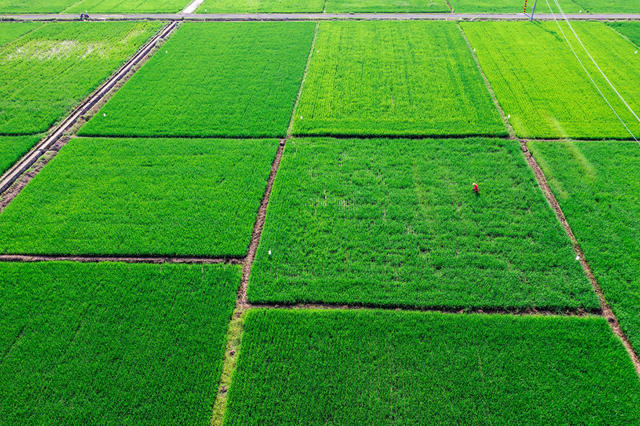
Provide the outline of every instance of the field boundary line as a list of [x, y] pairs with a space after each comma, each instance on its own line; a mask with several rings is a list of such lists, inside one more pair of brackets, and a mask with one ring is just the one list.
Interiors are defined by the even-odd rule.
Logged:
[[392, 305], [363, 304], [349, 303], [344, 304], [336, 303], [290, 303], [253, 303], [248, 305], [249, 309], [272, 309], [295, 310], [373, 310], [408, 312], [433, 312], [445, 314], [473, 314], [496, 315], [537, 316], [585, 317], [593, 316], [600, 317], [602, 313], [600, 309], [593, 310], [580, 308], [574, 309], [562, 309], [554, 310], [550, 309], [520, 308], [509, 309], [501, 308], [452, 308], [440, 307]]
[[622, 342], [631, 359], [637, 374], [640, 378], [640, 360], [632, 347], [630, 342], [623, 331], [616, 316], [607, 303], [603, 292], [594, 275], [593, 271], [587, 261], [579, 243], [576, 238], [556, 198], [551, 189], [541, 168], [529, 150], [526, 142], [521, 141], [522, 150], [527, 162], [533, 171], [537, 181], [547, 201], [554, 211], [558, 219], [570, 240], [574, 250], [582, 267], [594, 290], [599, 298], [603, 317], [605, 317], [612, 331]]
[[457, 25], [473, 59], [493, 102], [503, 121], [510, 139], [515, 139], [516, 136], [515, 131], [510, 123], [508, 118], [500, 104], [487, 76], [485, 74], [482, 68], [474, 48], [472, 46], [459, 22], [458, 21]]
[[221, 425], [225, 414], [227, 401], [227, 390], [230, 385], [241, 345], [243, 331], [244, 315], [250, 307], [247, 297], [247, 289], [252, 267], [260, 241], [265, 222], [268, 205], [275, 180], [283, 155], [287, 139], [281, 139], [275, 156], [262, 200], [258, 211], [246, 257], [243, 262], [241, 282], [237, 291], [236, 304], [230, 320], [227, 332], [224, 358], [222, 372], [218, 384], [218, 389], [212, 409], [210, 425]]
[[[89, 17], [88, 21], [120, 21], [131, 20], [135, 21], [144, 20], [171, 21], [202, 21], [207, 22], [230, 21], [313, 21], [336, 20], [437, 20], [460, 21], [529, 21], [528, 17], [521, 13], [457, 13], [453, 12], [439, 13], [321, 13], [247, 13], [225, 14], [188, 14], [184, 13], [164, 14], [94, 14]], [[0, 15], [0, 21], [79, 21], [79, 14], [32, 14], [8, 15]], [[640, 14], [584, 14], [566, 14], [568, 19], [576, 21], [640, 21]], [[554, 21], [552, 14], [536, 14], [536, 21]]]
[[[178, 26], [178, 22], [171, 22], [161, 29], [112, 75], [57, 125], [50, 130], [48, 135], [38, 143], [0, 177], [0, 196], [11, 186], [57, 143], [63, 136], [70, 132], [74, 133], [74, 127], [104, 98], [114, 89], [119, 89], [118, 84], [128, 80], [135, 71], [136, 66], [144, 62], [153, 52], [154, 48], [172, 34]], [[53, 151], [54, 156], [58, 151]]]
[[130, 263], [165, 264], [228, 264], [239, 265], [243, 263], [245, 257], [235, 257], [231, 256], [223, 257], [205, 257], [183, 256], [132, 256], [98, 255], [93, 256], [81, 255], [44, 255], [36, 254], [32, 255], [28, 254], [0, 254], [0, 262], [10, 262], [23, 263], [38, 262], [61, 261], [67, 261], [81, 263], [115, 262]]
[[305, 66], [298, 91], [294, 103], [292, 112], [287, 130], [287, 139], [291, 138], [293, 131], [293, 126], [299, 103], [301, 97], [313, 54], [318, 31], [319, 29], [319, 22], [316, 22], [315, 24], [313, 36], [310, 47], [310, 49]]

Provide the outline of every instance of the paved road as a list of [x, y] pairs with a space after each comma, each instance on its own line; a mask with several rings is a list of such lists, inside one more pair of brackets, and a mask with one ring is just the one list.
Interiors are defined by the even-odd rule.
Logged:
[[[151, 20], [172, 21], [176, 20], [195, 21], [305, 21], [328, 20], [468, 20], [499, 20], [512, 21], [529, 19], [524, 14], [471, 14], [449, 13], [369, 13], [363, 14], [351, 13], [329, 14], [331, 13], [268, 14], [180, 14], [102, 14], [90, 15], [90, 20], [101, 21], [134, 20]], [[0, 21], [12, 20], [19, 21], [39, 20], [43, 21], [54, 20], [63, 21], [78, 20], [80, 15], [58, 14], [45, 14], [41, 15], [0, 15]], [[567, 18], [574, 20], [640, 20], [640, 13], [636, 14], [566, 14]], [[553, 20], [554, 16], [550, 14], [536, 14], [536, 20]]]

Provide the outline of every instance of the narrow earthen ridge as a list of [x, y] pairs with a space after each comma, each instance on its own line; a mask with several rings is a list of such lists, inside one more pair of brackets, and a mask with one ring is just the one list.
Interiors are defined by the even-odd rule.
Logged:
[[315, 23], [314, 31], [309, 53], [307, 59], [304, 70], [301, 80], [299, 89], [296, 96], [294, 103], [290, 120], [287, 131], [287, 138], [292, 137], [293, 125], [298, 106], [306, 79], [315, 47], [315, 44], [319, 27], [319, 22]]
[[630, 342], [624, 333], [614, 313], [607, 303], [602, 290], [596, 279], [594, 274], [586, 259], [584, 254], [562, 210], [550, 187], [542, 170], [528, 148], [526, 142], [521, 141], [522, 150], [527, 161], [534, 173], [539, 185], [545, 196], [570, 239], [575, 252], [581, 265], [600, 301], [602, 314], [606, 319], [615, 335], [619, 337], [632, 360], [637, 374], [640, 378], [640, 360], [634, 350]]
[[558, 310], [527, 308], [516, 308], [512, 309], [500, 308], [476, 308], [472, 309], [433, 307], [414, 307], [398, 305], [350, 304], [310, 303], [289, 304], [275, 303], [257, 303], [249, 305], [251, 309], [270, 309], [309, 310], [379, 310], [409, 312], [432, 312], [446, 314], [474, 314], [530, 316], [557, 316], [578, 317], [601, 316], [601, 309], [591, 310], [586, 310], [581, 308], [573, 309], [562, 309]]
[[470, 52], [472, 57], [483, 80], [493, 102], [501, 117], [505, 125], [510, 138], [513, 139], [516, 137], [515, 132], [509, 121], [509, 119], [502, 108], [488, 79], [482, 69], [481, 65], [474, 49], [468, 39], [463, 29], [459, 23], [457, 23], [458, 27], [465, 42]]
[[101, 99], [109, 94], [119, 82], [130, 77], [129, 71], [148, 58], [156, 45], [167, 37], [177, 28], [178, 22], [170, 22], [144, 45], [117, 71], [104, 83], [77, 107], [59, 124], [51, 130], [47, 136], [0, 177], [0, 194], [4, 192], [43, 156], [48, 153], [58, 153], [51, 148], [57, 143], [59, 139], [73, 131], [80, 119], [92, 109]]
[[226, 257], [215, 258], [176, 256], [86, 256], [64, 255], [36, 255], [14, 254], [0, 254], [0, 262], [37, 262], [60, 261], [68, 261], [82, 263], [117, 262], [128, 263], [137, 263], [160, 264], [172, 263], [181, 264], [230, 264], [239, 265], [243, 264], [244, 258]]

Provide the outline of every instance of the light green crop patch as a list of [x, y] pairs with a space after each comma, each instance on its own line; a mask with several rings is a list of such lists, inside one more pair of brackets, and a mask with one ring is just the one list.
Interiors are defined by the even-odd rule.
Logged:
[[0, 13], [13, 14], [38, 14], [47, 13], [51, 14], [60, 13], [70, 14], [77, 13], [175, 13], [180, 11], [189, 4], [190, 0], [31, 0], [27, 1], [21, 0], [0, 0]]
[[113, 72], [131, 56], [162, 24], [157, 22], [68, 22], [64, 23], [48, 23], [37, 28], [15, 41], [0, 47], [0, 134], [32, 134], [46, 131], [93, 91]]
[[42, 23], [36, 22], [0, 22], [0, 47], [19, 38], [43, 25]]
[[598, 424], [636, 424], [640, 419], [640, 384], [628, 355], [603, 318], [522, 317], [497, 315], [457, 315], [433, 313], [370, 311], [251, 310], [247, 315], [240, 356], [230, 390], [225, 424], [229, 425], [298, 424], [575, 424], [584, 422]]
[[198, 9], [197, 13], [209, 14], [216, 13], [312, 13], [321, 13], [326, 0], [205, 0]]
[[[561, 10], [566, 13], [574, 14], [587, 13], [640, 13], [640, 1], [636, 0], [558, 0], [559, 8], [554, 0], [537, 0], [536, 14], [543, 13], [550, 13], [550, 9], [555, 13], [559, 14]], [[525, 0], [449, 0], [454, 12], [461, 13], [522, 13], [524, 10]], [[534, 4], [534, 0], [528, 0], [526, 12], [531, 14]]]
[[404, 22], [338, 22], [320, 23], [315, 45], [299, 104], [295, 114], [294, 134], [303, 135], [506, 135], [506, 129], [495, 107], [469, 50], [456, 24], [449, 22]]
[[240, 267], [233, 266], [121, 264], [117, 263], [84, 264], [59, 262], [39, 263], [0, 263], [0, 378], [0, 416], [3, 422], [14, 424], [95, 424], [99, 423], [204, 424], [209, 420], [224, 357], [225, 338], [228, 322], [234, 307], [236, 291], [240, 281]]
[[[599, 302], [575, 257], [569, 240], [543, 196], [517, 142], [491, 139], [443, 140], [391, 140], [305, 139], [288, 141], [270, 199], [265, 224], [248, 288], [249, 301], [260, 303], [311, 303], [316, 302], [418, 307], [518, 309], [537, 308], [556, 310], [571, 309], [599, 310]], [[480, 196], [471, 191], [473, 182], [479, 183]]]
[[286, 134], [308, 57], [315, 24], [310, 22], [249, 22], [239, 23], [219, 22], [215, 23], [185, 23], [171, 38], [114, 96], [79, 132], [84, 135], [145, 136], [183, 136], [282, 137]]
[[357, 13], [380, 12], [393, 12], [398, 13], [421, 12], [441, 12], [446, 13], [451, 11], [444, 0], [326, 0], [325, 12], [330, 13], [339, 13], [352, 12]]
[[0, 252], [50, 254], [228, 256], [241, 257], [246, 255], [256, 217], [278, 145], [278, 140], [134, 139], [74, 139], [34, 178], [0, 215]]
[[[488, 78], [501, 106], [519, 137], [534, 138], [631, 138], [630, 134], [616, 116], [616, 112], [634, 134], [640, 134], [640, 124], [601, 75], [566, 23], [544, 22], [529, 23], [519, 22], [463, 22], [462, 26], [478, 56], [482, 69]], [[637, 82], [637, 77], [640, 73], [640, 55], [636, 53], [638, 49], [605, 24], [597, 22], [573, 22], [572, 26], [598, 65], [633, 110], [640, 111], [640, 86]], [[587, 71], [584, 70], [563, 36], [563, 32]], [[590, 75], [602, 92], [602, 96], [591, 80]], [[615, 111], [607, 105], [607, 99]]]
[[640, 163], [640, 147], [634, 142], [572, 142], [568, 143], [530, 143], [531, 149], [542, 168], [566, 216], [605, 295], [606, 300], [610, 304], [636, 351], [640, 350], [640, 254], [640, 196], [640, 175], [637, 168]]

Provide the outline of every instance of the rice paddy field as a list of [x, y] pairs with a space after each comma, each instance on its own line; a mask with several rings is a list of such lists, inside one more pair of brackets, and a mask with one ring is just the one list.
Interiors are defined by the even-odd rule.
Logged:
[[[0, 262], [0, 423], [25, 424], [640, 424], [640, 133], [640, 5], [637, 0], [559, 0], [564, 12], [582, 14], [589, 21], [539, 20], [428, 15], [429, 19], [411, 13], [522, 13], [523, 1], [367, 0], [209, 0], [190, 6], [200, 14], [257, 14], [242, 22], [232, 17], [189, 15], [149, 15], [184, 11], [187, 0], [63, 0], [21, 2], [0, 0], [0, 13], [142, 13], [133, 17], [93, 17], [87, 22], [10, 17], [22, 22], [0, 22], [0, 189]], [[268, 13], [343, 13], [335, 20]], [[105, 82], [109, 93], [88, 97]], [[350, 13], [380, 13], [370, 20]], [[639, 15], [602, 16], [598, 13], [635, 13]], [[126, 63], [127, 76], [113, 74]]]

